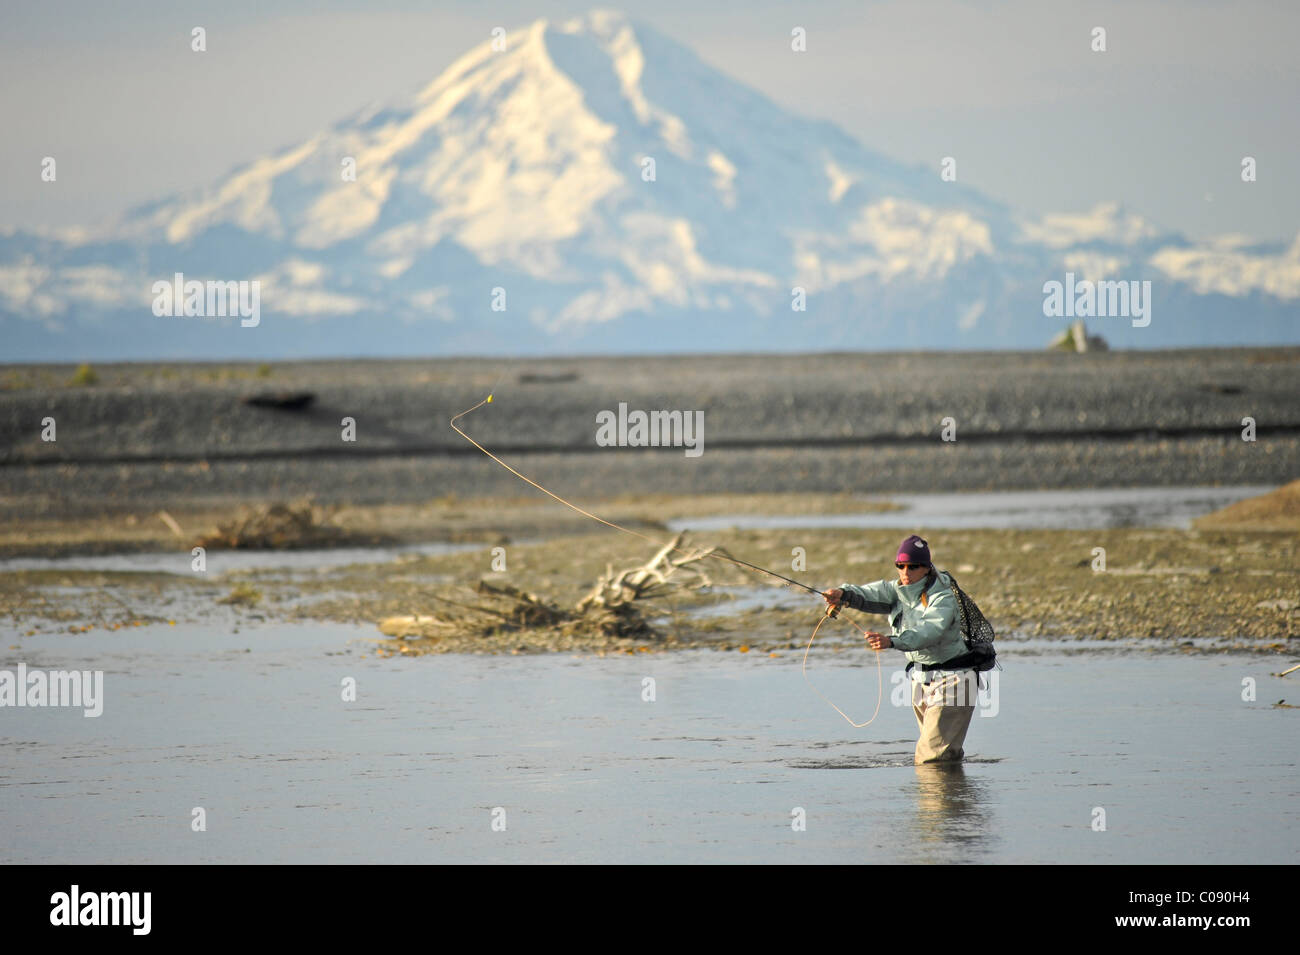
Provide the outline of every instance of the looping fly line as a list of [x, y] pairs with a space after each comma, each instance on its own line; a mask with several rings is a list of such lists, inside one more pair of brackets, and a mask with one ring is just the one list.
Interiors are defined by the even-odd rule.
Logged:
[[[856, 728], [862, 728], [873, 722], [879, 712], [881, 701], [883, 697], [883, 679], [880, 659], [881, 651], [875, 651], [878, 681], [878, 699], [871, 718], [862, 723], [856, 722], [827, 697], [818, 690], [808, 678], [806, 670], [807, 659], [814, 640], [823, 623], [833, 615], [828, 611], [819, 620], [810, 637], [803, 656], [802, 669], [804, 680], [811, 689], [847, 721]], [[854, 625], [855, 630], [859, 629]]]
[[[493, 394], [489, 394], [484, 400], [452, 417], [449, 425], [467, 441], [493, 461], [517, 477], [563, 505], [603, 525], [630, 535], [652, 544], [661, 549], [669, 546], [646, 535], [600, 517], [564, 499], [523, 474], [499, 458], [462, 430], [455, 422], [493, 400]], [[883, 690], [883, 678], [881, 672], [880, 651], [876, 651], [878, 682], [878, 697], [875, 711], [870, 719], [863, 723], [857, 723], [816, 688], [807, 677], [807, 659], [813, 643], [821, 627], [833, 614], [828, 610], [820, 619], [811, 634], [803, 657], [802, 669], [804, 680], [812, 690], [854, 727], [859, 728], [869, 725], [878, 716]], [[732, 556], [720, 550], [715, 550], [708, 555], [770, 576], [819, 596], [826, 596], [823, 592], [793, 579]], [[681, 547], [671, 547], [675, 551], [685, 553]]]

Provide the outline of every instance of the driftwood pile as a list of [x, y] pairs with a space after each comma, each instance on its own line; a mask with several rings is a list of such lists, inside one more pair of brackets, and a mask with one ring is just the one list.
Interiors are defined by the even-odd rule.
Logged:
[[309, 500], [288, 504], [280, 503], [254, 508], [243, 508], [236, 517], [197, 539], [193, 545], [209, 549], [294, 549], [335, 546], [359, 542], [350, 532], [334, 523], [335, 509], [318, 506]]
[[457, 595], [460, 599], [431, 595], [438, 606], [437, 613], [388, 617], [379, 622], [380, 631], [390, 637], [408, 640], [475, 637], [489, 637], [526, 631], [543, 631], [558, 635], [593, 635], [631, 639], [655, 639], [658, 635], [638, 610], [628, 604], [607, 608], [595, 608], [582, 612], [571, 611], [508, 585], [495, 585], [482, 581], [468, 595]]
[[661, 636], [644, 617], [636, 602], [663, 596], [684, 587], [708, 587], [712, 583], [699, 565], [714, 548], [683, 549], [681, 534], [646, 563], [616, 573], [611, 566], [572, 611], [516, 587], [482, 581], [467, 594], [453, 597], [429, 595], [437, 605], [436, 613], [389, 617], [378, 622], [381, 633], [399, 639], [425, 639], [483, 637], [522, 631], [545, 631], [562, 636], [574, 635], [611, 637], [635, 640], [655, 640]]

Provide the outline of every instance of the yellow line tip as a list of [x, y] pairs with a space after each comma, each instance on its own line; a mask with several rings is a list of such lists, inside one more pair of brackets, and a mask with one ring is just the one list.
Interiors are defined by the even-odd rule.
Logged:
[[491, 403], [493, 399], [493, 395], [491, 394], [490, 393], [486, 400], [487, 400], [488, 403]]

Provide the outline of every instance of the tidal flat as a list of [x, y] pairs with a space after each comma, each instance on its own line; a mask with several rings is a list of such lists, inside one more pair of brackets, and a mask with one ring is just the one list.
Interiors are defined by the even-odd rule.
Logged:
[[[573, 609], [604, 572], [642, 565], [658, 548], [652, 543], [596, 524], [548, 500], [502, 501], [440, 499], [418, 507], [350, 509], [338, 514], [338, 524], [365, 540], [388, 539], [389, 545], [318, 550], [210, 552], [199, 572], [189, 549], [137, 550], [103, 556], [115, 527], [130, 535], [148, 516], [101, 527], [105, 536], [85, 554], [47, 527], [39, 558], [15, 546], [0, 562], [0, 618], [6, 621], [11, 653], [28, 641], [70, 632], [106, 632], [157, 623], [179, 628], [218, 624], [234, 629], [264, 623], [340, 623], [373, 627], [376, 653], [648, 652], [701, 648], [777, 653], [800, 649], [822, 612], [820, 599], [724, 560], [703, 560], [663, 596], [637, 604], [652, 632], [634, 639], [582, 628], [526, 625], [496, 618], [482, 586], [518, 589], [555, 608]], [[1300, 632], [1300, 536], [1288, 530], [1144, 526], [1133, 526], [1062, 529], [913, 527], [931, 540], [937, 565], [953, 574], [994, 624], [999, 639], [1160, 640], [1169, 646], [1287, 652]], [[901, 532], [895, 527], [815, 526], [849, 513], [869, 522], [872, 513], [896, 525], [897, 505], [886, 498], [763, 494], [611, 499], [589, 503], [593, 510], [659, 543], [694, 522], [710, 529], [686, 534], [690, 545], [724, 547], [730, 554], [820, 588], [892, 578], [892, 551]], [[862, 628], [881, 626], [880, 618], [839, 620], [818, 638], [826, 644], [854, 641]], [[378, 630], [380, 620], [402, 616], [428, 618], [430, 624], [402, 639], [388, 639]]]

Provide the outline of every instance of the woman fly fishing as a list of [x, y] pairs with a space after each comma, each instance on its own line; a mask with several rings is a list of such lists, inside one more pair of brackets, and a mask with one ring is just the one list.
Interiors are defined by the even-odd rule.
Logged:
[[909, 662], [907, 669], [911, 677], [911, 701], [919, 732], [914, 758], [915, 764], [953, 762], [963, 760], [963, 746], [974, 710], [979, 687], [975, 656], [968, 647], [961, 627], [961, 613], [951, 577], [933, 566], [927, 541], [913, 534], [900, 543], [895, 560], [898, 578], [861, 585], [844, 584], [823, 594], [832, 609], [844, 606], [863, 612], [888, 615], [891, 636], [867, 630], [865, 638], [873, 651], [892, 648], [903, 651]]

